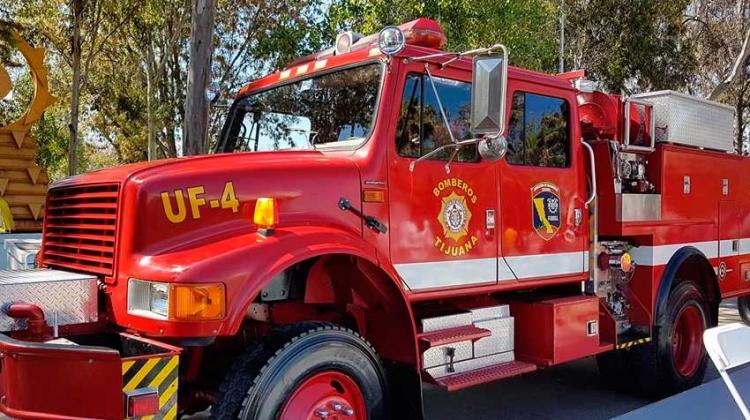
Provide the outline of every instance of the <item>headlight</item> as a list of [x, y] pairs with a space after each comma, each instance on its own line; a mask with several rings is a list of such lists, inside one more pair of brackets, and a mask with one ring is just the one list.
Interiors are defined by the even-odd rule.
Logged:
[[225, 314], [225, 289], [222, 283], [204, 284], [180, 284], [153, 282], [135, 279], [130, 279], [128, 283], [128, 313], [143, 316], [167, 320], [205, 320], [222, 319]]

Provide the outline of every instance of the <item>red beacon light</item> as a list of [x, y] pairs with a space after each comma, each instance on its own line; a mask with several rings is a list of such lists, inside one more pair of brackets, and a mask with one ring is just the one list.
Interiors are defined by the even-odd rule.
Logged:
[[416, 45], [436, 49], [443, 49], [447, 43], [447, 38], [442, 28], [438, 22], [428, 18], [420, 18], [398, 26], [404, 33], [407, 45]]

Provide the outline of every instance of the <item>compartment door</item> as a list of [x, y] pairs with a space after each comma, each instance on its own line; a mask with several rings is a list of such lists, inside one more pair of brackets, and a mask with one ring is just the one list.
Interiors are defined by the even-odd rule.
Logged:
[[715, 267], [720, 286], [721, 292], [724, 293], [739, 289], [739, 251], [740, 240], [739, 235], [740, 217], [738, 205], [735, 201], [720, 201], [719, 206], [719, 252], [717, 266]]

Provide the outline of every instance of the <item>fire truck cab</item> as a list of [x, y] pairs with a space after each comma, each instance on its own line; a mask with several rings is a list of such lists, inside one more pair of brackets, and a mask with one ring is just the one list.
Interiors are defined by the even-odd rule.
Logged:
[[234, 100], [216, 148], [212, 155], [126, 165], [59, 181], [51, 188], [46, 206], [40, 270], [0, 275], [0, 411], [19, 418], [172, 418], [211, 406], [213, 418], [272, 419], [351, 419], [422, 418], [421, 384], [428, 383], [452, 391], [595, 355], [602, 374], [629, 389], [663, 396], [700, 384], [708, 363], [701, 332], [717, 323], [720, 299], [750, 294], [750, 185], [742, 176], [750, 162], [732, 151], [732, 108], [671, 92], [656, 92], [629, 98], [595, 90], [582, 72], [548, 75], [508, 66], [508, 54], [502, 46], [460, 53], [442, 51], [447, 39], [436, 21], [420, 19], [364, 37], [350, 32], [339, 35], [335, 47], [296, 62], [243, 88]]

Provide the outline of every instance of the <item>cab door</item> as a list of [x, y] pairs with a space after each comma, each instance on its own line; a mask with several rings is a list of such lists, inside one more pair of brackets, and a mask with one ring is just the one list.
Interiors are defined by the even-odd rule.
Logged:
[[585, 165], [582, 147], [576, 139], [580, 138], [575, 111], [576, 98], [574, 92], [561, 88], [557, 89], [512, 79], [509, 83], [509, 116], [507, 133], [509, 149], [504, 159], [498, 162], [500, 182], [501, 247], [504, 261], [512, 275], [501, 276], [500, 281], [517, 279], [523, 281], [565, 276], [579, 276], [587, 270], [588, 222], [584, 205], [587, 195]]
[[[469, 117], [471, 89], [469, 71], [455, 68], [438, 69], [436, 65], [431, 68], [433, 87], [422, 63], [401, 66], [399, 105], [394, 107], [392, 119], [398, 121], [389, 149], [389, 182], [390, 242], [391, 260], [407, 288], [417, 291], [495, 284], [497, 279], [497, 243], [495, 223], [497, 201], [496, 174], [497, 168], [494, 162], [486, 162], [479, 159], [476, 147], [465, 148], [458, 153], [452, 163], [448, 164], [450, 152], [440, 153], [432, 159], [415, 162], [418, 158], [451, 141], [449, 128], [457, 140], [471, 138]], [[449, 127], [442, 121], [436, 89], [449, 123]]]

